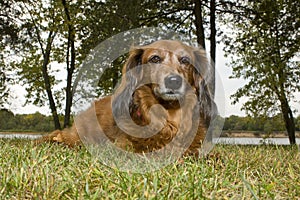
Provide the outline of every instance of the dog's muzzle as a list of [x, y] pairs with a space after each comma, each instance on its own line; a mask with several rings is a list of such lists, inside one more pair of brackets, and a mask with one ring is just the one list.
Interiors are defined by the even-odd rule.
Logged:
[[167, 76], [164, 80], [166, 89], [172, 90], [175, 91], [179, 89], [180, 89], [180, 88], [182, 85], [182, 77], [178, 75], [171, 75]]
[[156, 95], [157, 96], [167, 101], [173, 101], [183, 97], [185, 93], [185, 86], [184, 82], [183, 77], [177, 74], [171, 74], [162, 79], [162, 83], [157, 87], [156, 87], [154, 91]]

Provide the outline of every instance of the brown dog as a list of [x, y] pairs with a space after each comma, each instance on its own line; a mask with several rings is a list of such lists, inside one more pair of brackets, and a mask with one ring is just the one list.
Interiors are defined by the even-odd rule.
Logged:
[[[215, 116], [217, 112], [216, 106], [212, 98], [207, 84], [208, 80], [211, 76], [210, 67], [204, 51], [200, 49], [188, 46], [178, 41], [162, 40], [145, 46], [133, 48], [126, 63], [123, 68], [122, 75], [122, 80], [114, 95], [105, 97], [95, 101], [93, 105], [87, 110], [80, 114], [78, 119], [72, 128], [60, 131], [58, 130], [42, 138], [39, 142], [44, 141], [52, 141], [61, 142], [71, 146], [80, 144], [82, 139], [88, 138], [86, 141], [98, 143], [99, 127], [108, 139], [119, 147], [124, 149], [129, 147], [134, 153], [151, 152], [162, 148], [173, 140], [176, 136], [181, 135], [183, 139], [193, 130], [195, 133], [186, 151], [187, 154], [197, 154], [205, 137], [210, 122]], [[151, 135], [144, 134], [143, 126], [155, 133]]]

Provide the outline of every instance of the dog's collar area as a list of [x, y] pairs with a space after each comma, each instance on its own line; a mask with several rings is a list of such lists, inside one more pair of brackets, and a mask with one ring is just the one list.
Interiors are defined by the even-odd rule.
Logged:
[[180, 102], [176, 99], [177, 100], [173, 100], [167, 101], [161, 98], [159, 100], [160, 105], [162, 105], [165, 109], [169, 109], [180, 108]]

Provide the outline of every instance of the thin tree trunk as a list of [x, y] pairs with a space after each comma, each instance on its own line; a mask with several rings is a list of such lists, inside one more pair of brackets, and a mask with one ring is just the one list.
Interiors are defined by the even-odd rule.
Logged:
[[282, 59], [282, 56], [280, 51], [281, 43], [279, 39], [281, 37], [279, 36], [280, 32], [278, 28], [278, 24], [276, 21], [275, 26], [275, 35], [276, 35], [275, 39], [276, 43], [275, 42], [276, 46], [277, 59], [275, 59], [275, 66], [277, 66], [278, 70], [278, 76], [280, 89], [278, 92], [278, 97], [280, 101], [281, 105], [281, 108], [285, 124], [289, 139], [291, 145], [296, 144], [295, 133], [295, 126], [293, 114], [284, 91], [286, 90], [285, 86], [284, 86], [287, 81], [286, 76], [285, 70], [284, 69], [286, 68], [285, 63]]
[[283, 115], [284, 120], [286, 129], [287, 131], [290, 143], [291, 144], [296, 144], [295, 133], [295, 126], [293, 114], [291, 110], [287, 100], [285, 99], [287, 98], [283, 98], [281, 102], [281, 108]]
[[195, 5], [194, 6], [195, 23], [196, 29], [197, 42], [205, 49], [205, 37], [203, 24], [202, 9], [201, 0], [194, 0]]
[[216, 15], [215, 17], [216, 9], [216, 4], [215, 0], [210, 0], [210, 27], [211, 31], [210, 38], [210, 56], [213, 62], [211, 66], [212, 67], [211, 80], [210, 87], [211, 93], [214, 98], [215, 94], [215, 71], [216, 53]]
[[58, 115], [56, 105], [53, 96], [51, 88], [51, 84], [47, 68], [49, 63], [50, 58], [51, 48], [54, 37], [55, 34], [51, 31], [50, 31], [48, 36], [46, 49], [44, 53], [43, 51], [43, 55], [44, 59], [42, 67], [42, 71], [45, 87], [46, 92], [48, 97], [49, 102], [51, 111], [53, 117], [55, 128], [56, 129], [61, 129], [61, 128]]
[[[70, 13], [67, 4], [65, 0], [61, 0], [64, 7], [66, 18], [66, 19], [68, 26], [68, 43], [66, 60], [67, 66], [67, 78], [66, 97], [65, 113], [64, 122], [64, 127], [69, 127], [70, 125], [71, 110], [72, 104], [73, 95], [72, 92], [72, 79], [75, 67], [75, 61], [76, 57], [75, 48], [75, 31], [71, 21]], [[71, 51], [71, 58], [69, 61], [69, 55]]]

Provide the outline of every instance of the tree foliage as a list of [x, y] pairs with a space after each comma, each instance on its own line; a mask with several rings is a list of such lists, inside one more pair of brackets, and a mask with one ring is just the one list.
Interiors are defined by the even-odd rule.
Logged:
[[18, 27], [14, 20], [16, 15], [18, 15], [20, 12], [16, 9], [14, 7], [9, 0], [1, 0], [0, 3], [0, 9], [1, 7], [0, 14], [0, 39], [1, 43], [7, 44], [11, 43], [15, 43], [18, 39]]
[[285, 123], [286, 129], [289, 134], [291, 144], [295, 142], [295, 128], [293, 116], [293, 112], [289, 106], [294, 97], [294, 93], [300, 90], [300, 63], [293, 59], [298, 55], [299, 57], [300, 41], [299, 29], [300, 27], [299, 19], [300, 15], [300, 2], [291, 0], [284, 1], [280, 0], [273, 1], [267, 0], [253, 1], [249, 0], [239, 4], [234, 4], [238, 11], [234, 14], [232, 19], [235, 32], [227, 43], [226, 51], [232, 55], [236, 56], [231, 64], [233, 68], [233, 73], [232, 78], [242, 78], [247, 80], [247, 84], [240, 88], [232, 97], [235, 104], [243, 95], [251, 98], [243, 105], [243, 109], [254, 116], [263, 115], [275, 115], [278, 111], [282, 113]]
[[63, 46], [59, 40], [63, 38], [61, 30], [62, 23], [61, 8], [57, 2], [52, 1], [38, 2], [26, 1], [19, 4], [16, 4], [22, 12], [21, 18], [22, 28], [21, 30], [22, 34], [23, 45], [20, 50], [20, 54], [22, 57], [21, 62], [15, 65], [19, 70], [19, 74], [27, 91], [27, 101], [41, 106], [48, 102], [54, 120], [55, 126], [58, 130], [61, 127], [58, 119], [57, 102], [55, 101], [55, 97], [60, 96], [59, 91], [53, 91], [53, 87], [57, 82], [54, 75], [51, 72], [50, 66], [53, 59], [60, 63], [62, 58]]
[[6, 103], [7, 105], [7, 101], [9, 96], [9, 89], [8, 84], [12, 84], [12, 81], [9, 74], [7, 73], [12, 70], [9, 65], [9, 60], [4, 59], [10, 52], [10, 46], [15, 46], [18, 41], [18, 32], [19, 28], [14, 19], [15, 19], [15, 15], [19, 15], [19, 11], [15, 9], [13, 5], [11, 5], [10, 1], [6, 0], [2, 0], [1, 2], [0, 0], [0, 50], [1, 54], [0, 55], [0, 108], [3, 108]]

